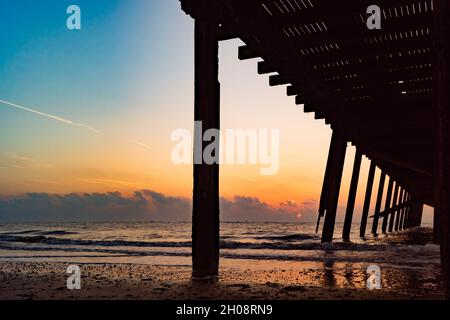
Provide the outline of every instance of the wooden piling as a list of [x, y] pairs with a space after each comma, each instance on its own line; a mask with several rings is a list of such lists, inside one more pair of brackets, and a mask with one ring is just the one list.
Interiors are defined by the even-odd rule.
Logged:
[[[403, 207], [401, 211], [399, 225], [399, 230], [403, 230], [404, 228], [404, 221], [406, 209], [406, 207]], [[408, 200], [408, 193], [405, 189], [404, 192], [404, 198], [403, 202], [407, 202]]]
[[440, 244], [441, 236], [441, 232], [440, 227], [441, 229], [440, 223], [440, 219], [439, 206], [435, 206], [434, 210], [433, 225], [433, 243], [438, 244]]
[[422, 203], [421, 203], [417, 206], [419, 206], [418, 211], [418, 213], [416, 221], [416, 227], [420, 227], [422, 223], [423, 213], [424, 204]]
[[[404, 208], [397, 210], [395, 216], [395, 225], [394, 229], [395, 231], [399, 231], [400, 223], [401, 216]], [[402, 204], [405, 202], [405, 191], [402, 187], [401, 190], [399, 199], [399, 203]]]
[[[409, 204], [405, 209], [404, 227], [404, 229], [408, 229], [408, 226], [409, 214], [411, 210], [411, 204]], [[408, 194], [408, 201], [412, 202], [412, 195], [410, 194]]]
[[412, 218], [414, 211], [414, 202], [413, 204], [414, 199], [411, 195], [411, 202], [407, 209], [406, 216], [406, 229], [408, 229], [412, 227]]
[[[198, 279], [218, 276], [219, 256], [219, 163], [206, 164], [203, 160], [204, 141], [194, 145], [194, 160], [202, 162], [194, 165], [192, 243], [193, 277]], [[218, 81], [218, 47], [217, 30], [218, 24], [205, 12], [204, 17], [195, 19], [195, 106], [194, 115], [195, 121], [202, 121], [202, 129], [194, 131], [195, 141], [202, 141], [203, 133], [209, 129], [220, 129], [220, 85]]]
[[332, 166], [330, 171], [330, 175], [332, 178], [329, 182], [329, 194], [327, 200], [327, 208], [324, 223], [321, 242], [325, 243], [326, 242], [332, 242], [334, 231], [337, 208], [341, 182], [343, 169], [345, 158], [347, 142], [343, 136], [339, 131], [334, 130], [331, 143], [330, 151], [332, 151]]
[[409, 229], [410, 214], [412, 205], [412, 195], [409, 195], [408, 199], [410, 202], [410, 204], [405, 208], [405, 212], [404, 223], [403, 229]]
[[372, 228], [372, 233], [375, 237], [377, 235], [378, 229], [379, 215], [378, 215], [381, 209], [382, 199], [383, 198], [384, 186], [386, 178], [386, 173], [382, 170], [380, 177], [378, 189], [376, 202], [375, 207], [375, 214], [373, 219]]
[[447, 298], [450, 298], [450, 114], [450, 40], [448, 36], [450, 33], [450, 2], [446, 0], [435, 0], [434, 19], [435, 48], [437, 55], [437, 60], [435, 64], [435, 73], [437, 80], [437, 89], [434, 95], [437, 95], [438, 127], [437, 156], [438, 160], [437, 173], [437, 187], [438, 193], [436, 197], [437, 201], [436, 205], [440, 214], [441, 260], [442, 282]]
[[[391, 176], [390, 178], [389, 176], [389, 180], [387, 192], [385, 202], [385, 206], [384, 210], [386, 211], [390, 209], [391, 205], [392, 195], [394, 185], [394, 181]], [[390, 215], [385, 215], [383, 216], [382, 227], [382, 233], [385, 234], [387, 229], [388, 221], [388, 216]]]
[[[390, 207], [394, 207], [398, 205], [398, 200], [400, 187], [398, 182], [395, 183], [393, 202], [392, 200], [392, 206]], [[394, 221], [397, 210], [395, 210], [389, 214], [389, 221], [388, 232], [392, 232], [394, 227]]]
[[344, 241], [350, 241], [350, 235], [353, 216], [355, 202], [358, 184], [359, 177], [362, 158], [362, 153], [357, 149], [356, 149], [353, 167], [351, 182], [349, 191], [347, 204], [344, 222], [343, 230], [343, 234], [342, 236]]
[[423, 203], [414, 198], [413, 199], [408, 216], [408, 228], [417, 227], [421, 225], [422, 216], [423, 212]]
[[367, 220], [369, 212], [371, 199], [372, 192], [374, 179], [376, 166], [372, 160], [371, 162], [368, 175], [366, 190], [365, 197], [362, 214], [360, 228], [360, 237], [364, 239], [367, 225]]
[[333, 179], [330, 174], [332, 170], [333, 164], [333, 158], [334, 150], [336, 143], [335, 144], [336, 137], [332, 137], [336, 135], [337, 134], [333, 130], [332, 136], [330, 143], [329, 150], [325, 172], [323, 181], [322, 188], [319, 205], [319, 209], [317, 221], [316, 226], [316, 234], [319, 228], [321, 219], [324, 215], [327, 208], [328, 202], [328, 198], [330, 182], [330, 179]]

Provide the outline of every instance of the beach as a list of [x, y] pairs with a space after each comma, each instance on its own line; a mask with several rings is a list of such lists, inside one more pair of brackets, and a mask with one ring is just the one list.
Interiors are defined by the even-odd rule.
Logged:
[[382, 290], [368, 290], [365, 286], [365, 270], [336, 269], [332, 271], [323, 269], [287, 270], [241, 270], [230, 268], [221, 268], [220, 277], [217, 281], [191, 281], [189, 267], [139, 265], [131, 264], [84, 264], [80, 266], [82, 273], [81, 290], [69, 290], [66, 286], [66, 273], [67, 263], [3, 262], [0, 265], [0, 299], [68, 299], [72, 300], [99, 299], [124, 299], [173, 300], [184, 299], [267, 300], [286, 299], [293, 300], [316, 299], [325, 300], [408, 299], [443, 299], [442, 291], [434, 284], [436, 275], [430, 275], [422, 279], [419, 287], [410, 286], [405, 288], [405, 283], [411, 280], [411, 274], [396, 270], [386, 270], [382, 282]]
[[[321, 244], [319, 237], [312, 232], [313, 224], [233, 223], [223, 223], [221, 234], [221, 251], [219, 279], [208, 281], [192, 281], [191, 276], [190, 236], [189, 223], [160, 223], [78, 224], [17, 224], [1, 225], [0, 232], [0, 299], [142, 299], [157, 300], [198, 299], [263, 300], [286, 299], [298, 300], [309, 299], [357, 300], [376, 299], [444, 299], [440, 283], [439, 246], [431, 243], [432, 230], [427, 227], [414, 229], [376, 238], [359, 239], [355, 237], [354, 242], [343, 242], [336, 238], [333, 244]], [[66, 270], [71, 264], [80, 267], [81, 290], [69, 290], [65, 284], [69, 275]], [[380, 268], [380, 289], [368, 289], [367, 282], [369, 265]]]

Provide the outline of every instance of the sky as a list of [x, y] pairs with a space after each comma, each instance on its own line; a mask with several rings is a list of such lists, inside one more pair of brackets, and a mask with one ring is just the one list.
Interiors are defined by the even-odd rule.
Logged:
[[[175, 165], [170, 159], [174, 145], [170, 134], [181, 127], [193, 131], [193, 60], [193, 20], [181, 10], [178, 0], [5, 0], [0, 3], [0, 208], [0, 221], [52, 220], [186, 220], [190, 218], [190, 200], [192, 193], [192, 165]], [[267, 75], [258, 75], [256, 69], [257, 59], [238, 61], [236, 48], [243, 43], [237, 39], [220, 43], [221, 129], [280, 129], [280, 169], [276, 175], [261, 176], [259, 165], [222, 165], [220, 174], [221, 212], [224, 220], [315, 221], [331, 132], [323, 120], [314, 120], [313, 114], [305, 114], [292, 97], [286, 96], [285, 87], [269, 87]], [[338, 220], [343, 218], [355, 148], [349, 146], [339, 202]], [[70, 30], [66, 28], [67, 6], [75, 4], [81, 8], [81, 30]], [[360, 216], [369, 162], [363, 159], [355, 216]]]

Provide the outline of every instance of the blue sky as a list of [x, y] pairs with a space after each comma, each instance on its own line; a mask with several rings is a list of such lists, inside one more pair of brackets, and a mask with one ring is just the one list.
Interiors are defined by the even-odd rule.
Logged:
[[[0, 195], [22, 195], [28, 192], [44, 192], [50, 194], [67, 194], [73, 192], [121, 192], [132, 197], [136, 190], [148, 189], [177, 197], [189, 198], [192, 192], [192, 167], [175, 165], [169, 160], [172, 146], [170, 139], [172, 130], [193, 127], [193, 20], [182, 11], [178, 0], [1, 0], [0, 5], [0, 99], [47, 114], [90, 126], [101, 132], [97, 134], [83, 127], [77, 127], [0, 103]], [[304, 114], [285, 93], [285, 87], [269, 87], [267, 75], [261, 76], [256, 73], [256, 60], [238, 61], [237, 56], [238, 39], [220, 43], [221, 128], [280, 128], [280, 173], [274, 176], [265, 177], [259, 176], [259, 166], [221, 166], [221, 194], [224, 198], [251, 197], [253, 203], [262, 203], [277, 211], [279, 204], [289, 201], [298, 204], [297, 212], [315, 212], [321, 186], [331, 130], [323, 122], [314, 120], [312, 114]], [[66, 28], [66, 8], [74, 3], [81, 8], [82, 29], [71, 31]], [[345, 205], [354, 150], [349, 147], [340, 202]], [[366, 178], [368, 164], [364, 161], [361, 176]], [[357, 199], [362, 198], [363, 182]]]
[[[138, 117], [144, 99], [147, 113], [157, 108], [164, 92], [170, 87], [180, 85], [173, 78], [189, 79], [192, 54], [190, 36], [193, 22], [180, 11], [178, 1], [131, 0], [127, 1], [103, 0], [76, 1], [82, 11], [82, 31], [69, 31], [66, 27], [66, 7], [73, 2], [56, 0], [20, 1], [2, 1], [0, 15], [0, 29], [9, 31], [0, 33], [1, 48], [0, 53], [0, 91], [2, 99], [23, 105], [36, 107], [49, 113], [77, 119], [81, 122], [93, 122], [104, 130], [109, 126], [120, 127], [120, 119]], [[1, 116], [8, 131], [25, 125], [29, 131], [34, 129], [45, 130], [42, 126], [37, 128], [34, 121], [27, 122], [23, 116], [2, 110]], [[183, 83], [183, 87], [189, 92], [190, 85]]]

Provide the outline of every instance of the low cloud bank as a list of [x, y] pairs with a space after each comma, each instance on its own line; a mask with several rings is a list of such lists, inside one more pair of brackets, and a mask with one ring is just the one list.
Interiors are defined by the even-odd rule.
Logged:
[[[47, 221], [51, 222], [82, 221], [190, 221], [192, 212], [191, 199], [180, 197], [169, 196], [150, 190], [139, 190], [130, 195], [124, 195], [118, 192], [96, 193], [72, 193], [63, 195], [43, 193], [30, 193], [12, 197], [0, 196], [0, 222], [10, 222]], [[270, 222], [311, 221], [316, 218], [316, 201], [309, 201], [298, 204], [292, 201], [283, 202], [276, 206], [272, 206], [254, 197], [236, 196], [230, 199], [221, 198], [221, 221], [266, 221]]]

